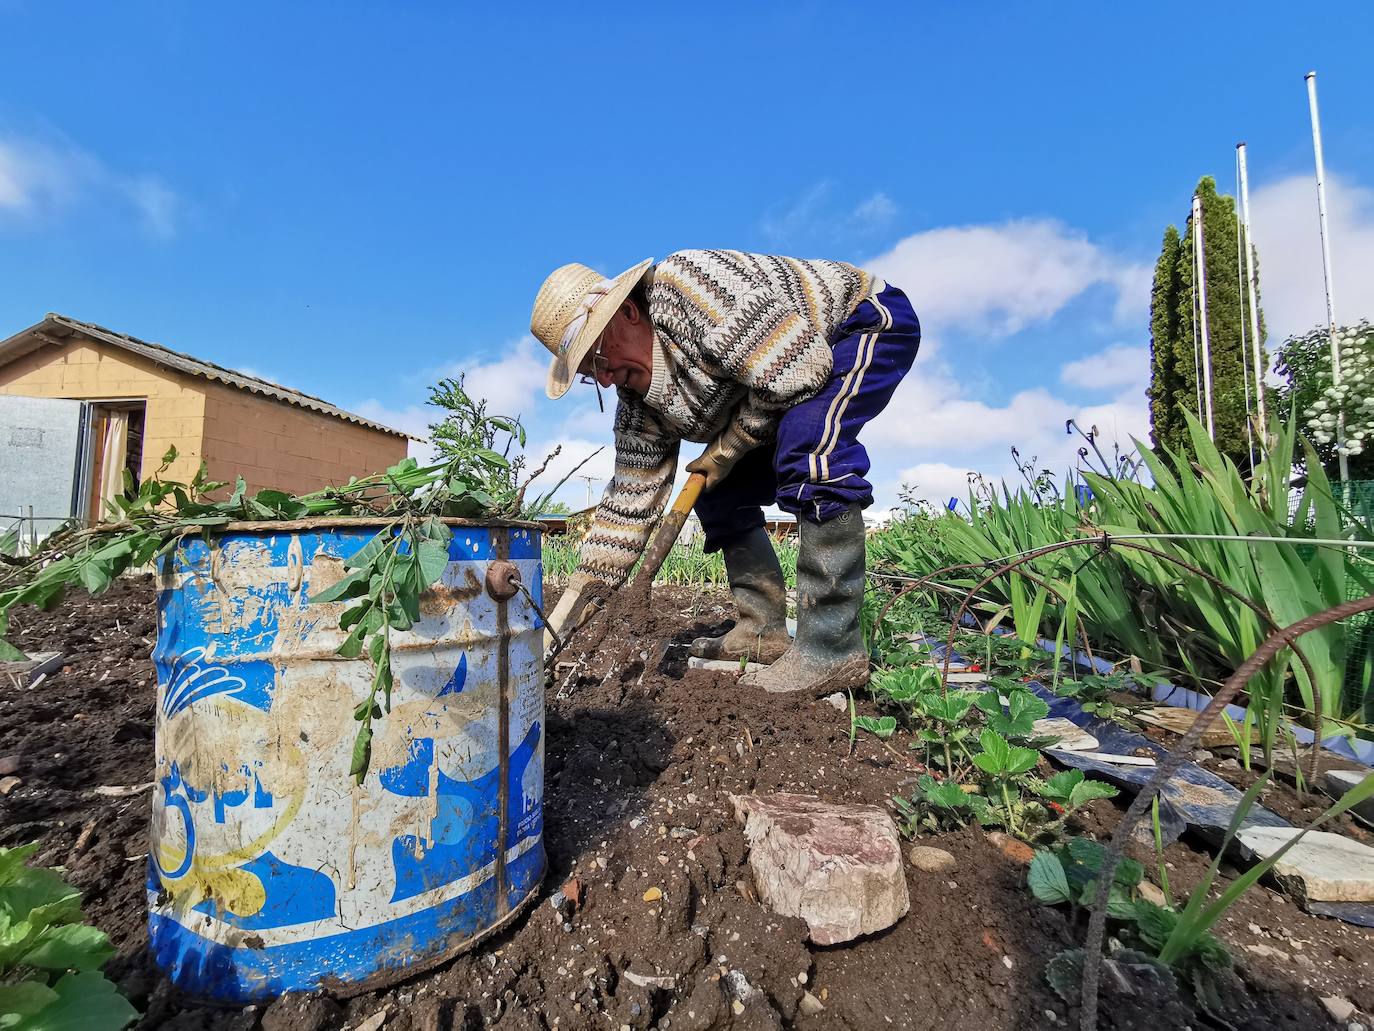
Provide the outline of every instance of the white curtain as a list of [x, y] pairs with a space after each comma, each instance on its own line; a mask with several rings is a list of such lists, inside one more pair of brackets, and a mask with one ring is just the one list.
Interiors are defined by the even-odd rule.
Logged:
[[97, 519], [104, 519], [107, 515], [107, 504], [124, 493], [123, 475], [127, 457], [128, 412], [121, 410], [110, 410], [105, 413], [106, 421], [103, 446]]

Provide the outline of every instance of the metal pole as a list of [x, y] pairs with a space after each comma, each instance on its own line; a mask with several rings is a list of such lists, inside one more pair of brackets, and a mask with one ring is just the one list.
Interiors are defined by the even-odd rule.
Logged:
[[1257, 273], [1254, 266], [1249, 212], [1246, 144], [1242, 142], [1237, 145], [1239, 168], [1245, 268], [1246, 279], [1249, 286], [1248, 302], [1253, 364], [1256, 385], [1257, 407], [1261, 433], [1262, 450], [1267, 450], [1267, 435], [1268, 427], [1264, 387], [1266, 371], [1262, 351], [1257, 299], [1258, 291]]
[[[1305, 75], [1308, 95], [1314, 150], [1320, 232], [1333, 385], [1339, 387], [1342, 381], [1334, 309], [1332, 276], [1324, 185], [1325, 178], [1316, 86], [1316, 72], [1312, 71]], [[1348, 460], [1345, 451], [1345, 417], [1343, 405], [1337, 405], [1337, 445], [1340, 477], [1343, 482], [1349, 479]]]
[[1195, 265], [1197, 270], [1195, 282], [1199, 306], [1199, 324], [1201, 341], [1206, 424], [1210, 439], [1215, 440], [1213, 408], [1212, 372], [1207, 311], [1205, 248], [1202, 204], [1199, 196], [1194, 194], [1192, 207]]
[[[1245, 423], [1247, 446], [1247, 452], [1252, 472], [1257, 464], [1253, 438], [1249, 367], [1249, 361], [1246, 348], [1247, 332], [1245, 320], [1243, 314], [1240, 323], [1240, 364], [1242, 369], [1245, 406]], [[1244, 267], [1241, 257], [1243, 233], [1238, 219], [1236, 225], [1237, 271], [1239, 293], [1238, 302], [1243, 306], [1246, 291], [1245, 284]], [[1239, 173], [1237, 169], [1237, 193], [1239, 193]]]

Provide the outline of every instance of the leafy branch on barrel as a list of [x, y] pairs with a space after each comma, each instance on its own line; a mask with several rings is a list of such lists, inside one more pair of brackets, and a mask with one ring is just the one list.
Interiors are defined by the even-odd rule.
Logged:
[[441, 462], [423, 466], [410, 457], [382, 472], [299, 496], [268, 488], [250, 495], [241, 476], [227, 497], [216, 499], [229, 485], [209, 479], [204, 462], [189, 483], [162, 478], [178, 453], [171, 447], [152, 476], [137, 485], [125, 470], [125, 496], [111, 501], [107, 521], [87, 529], [70, 522], [50, 535], [37, 555], [0, 557], [0, 660], [23, 660], [24, 654], [7, 641], [10, 611], [21, 604], [54, 609], [68, 587], [78, 584], [94, 596], [104, 592], [120, 573], [169, 558], [183, 539], [199, 535], [209, 542], [213, 533], [239, 522], [277, 522], [319, 517], [356, 518], [381, 528], [345, 565], [349, 572], [339, 583], [308, 598], [310, 603], [349, 602], [340, 614], [339, 628], [347, 633], [337, 653], [351, 659], [366, 653], [374, 672], [368, 696], [353, 712], [359, 726], [352, 754], [351, 774], [360, 784], [369, 767], [374, 721], [389, 711], [393, 681], [390, 633], [410, 629], [418, 620], [420, 595], [439, 580], [447, 566], [451, 533], [445, 518], [503, 519], [538, 511], [576, 469], [529, 505], [524, 499], [529, 484], [549, 463], [522, 478], [526, 432], [518, 418], [487, 413], [486, 402], [469, 397], [460, 378], [443, 380], [431, 390], [430, 402], [447, 414], [430, 428]]

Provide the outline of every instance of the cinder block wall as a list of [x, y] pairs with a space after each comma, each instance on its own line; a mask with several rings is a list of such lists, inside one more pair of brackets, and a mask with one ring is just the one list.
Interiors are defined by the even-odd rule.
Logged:
[[383, 470], [407, 456], [407, 439], [210, 381], [205, 386], [203, 449], [211, 479], [231, 482], [241, 474], [252, 491], [269, 487], [301, 494], [348, 481], [349, 476], [363, 476]]
[[156, 469], [169, 446], [176, 445], [178, 458], [164, 475], [171, 479], [190, 480], [202, 458], [201, 444], [207, 400], [200, 380], [159, 366], [136, 355], [76, 337], [73, 344], [43, 347], [0, 367], [0, 392], [26, 396], [83, 400], [146, 399], [145, 432], [141, 474], [146, 478]]

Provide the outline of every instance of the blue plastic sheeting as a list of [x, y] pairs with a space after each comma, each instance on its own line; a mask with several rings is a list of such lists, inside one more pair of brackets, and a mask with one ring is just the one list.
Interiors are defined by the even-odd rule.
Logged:
[[1306, 903], [1306, 910], [1314, 915], [1329, 917], [1360, 926], [1374, 928], [1374, 904], [1364, 903], [1339, 903], [1310, 901]]
[[[1161, 792], [1161, 825], [1169, 841], [1176, 840], [1186, 825], [1221, 839], [1231, 821], [1243, 794], [1222, 779], [1188, 761], [1165, 784]], [[1030, 682], [1030, 688], [1050, 706], [1050, 715], [1066, 718], [1098, 739], [1100, 752], [1121, 755], [1148, 755], [1160, 762], [1168, 752], [1165, 748], [1112, 722], [1090, 716], [1072, 699], [1058, 697], [1042, 684]], [[1046, 749], [1058, 763], [1086, 771], [1112, 782], [1138, 790], [1153, 777], [1156, 767], [1114, 764], [1062, 749]], [[1242, 826], [1288, 827], [1288, 823], [1262, 806], [1254, 805]]]
[[[1322, 741], [1322, 747], [1336, 754], [1367, 766], [1374, 766], [1374, 741], [1347, 738], [1342, 735], [1332, 735]], [[1210, 695], [1165, 683], [1153, 687], [1151, 694], [1151, 700], [1200, 711], [1212, 701]], [[1072, 656], [1076, 664], [1094, 669], [1099, 673], [1110, 673], [1114, 667], [1109, 661], [1095, 657], [1091, 660], [1083, 653], [1077, 652]], [[1310, 745], [1316, 736], [1312, 730], [1288, 723], [1288, 728], [1300, 743]], [[1246, 710], [1243, 706], [1231, 704], [1226, 707], [1227, 714], [1239, 724], [1244, 718]], [[1055, 649], [1054, 641], [1042, 638], [1037, 642], [1041, 648], [1053, 655]]]
[[[1374, 741], [1351, 739], [1341, 735], [1334, 735], [1322, 740], [1322, 747], [1334, 753], [1368, 766], [1374, 766]], [[1151, 699], [1172, 705], [1200, 711], [1212, 700], [1208, 695], [1168, 684], [1163, 684], [1154, 688]], [[1288, 723], [1288, 727], [1299, 742], [1310, 745], [1316, 736], [1312, 730]], [[1239, 724], [1244, 717], [1246, 708], [1232, 704], [1226, 707], [1227, 713]]]

